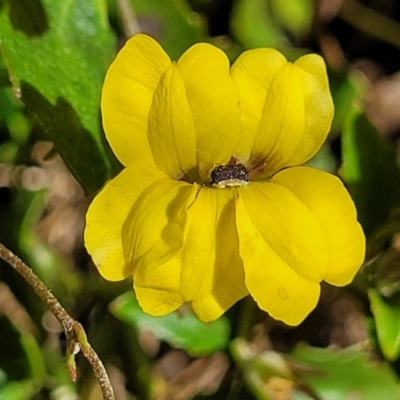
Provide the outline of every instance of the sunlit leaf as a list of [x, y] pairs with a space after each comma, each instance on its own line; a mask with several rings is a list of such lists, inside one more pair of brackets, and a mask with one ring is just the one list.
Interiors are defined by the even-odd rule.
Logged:
[[80, 1], [26, 0], [22, 1], [4, 0], [0, 4], [0, 35], [2, 51], [16, 95], [22, 99], [28, 110], [40, 123], [43, 129], [54, 142], [70, 169], [88, 192], [94, 192], [117, 170], [117, 164], [106, 144], [101, 130], [99, 105], [101, 87], [106, 69], [112, 59], [115, 49], [114, 37], [108, 25], [105, 0], [90, 0]]
[[181, 313], [177, 312], [161, 317], [154, 317], [144, 313], [139, 306], [133, 293], [126, 293], [115, 300], [110, 307], [112, 312], [117, 318], [142, 330], [150, 331], [159, 338], [166, 341], [175, 347], [187, 350], [190, 354], [199, 356], [209, 354], [226, 347], [229, 340], [229, 324], [227, 319], [223, 317], [211, 323], [206, 324], [201, 322], [191, 313]]

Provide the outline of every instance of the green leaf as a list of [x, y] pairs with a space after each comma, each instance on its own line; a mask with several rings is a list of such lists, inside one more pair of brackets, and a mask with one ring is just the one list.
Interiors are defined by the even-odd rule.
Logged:
[[9, 77], [8, 79], [8, 74], [6, 69], [0, 68], [0, 88], [3, 87], [9, 86], [10, 84]]
[[44, 357], [41, 349], [37, 341], [33, 335], [28, 332], [21, 332], [21, 343], [23, 347], [27, 357], [30, 366], [32, 378], [36, 383], [41, 386], [45, 382], [46, 376], [46, 370]]
[[38, 391], [38, 387], [36, 386], [35, 382], [28, 380], [18, 381], [13, 382], [13, 381], [9, 382], [0, 388], [0, 399], [15, 400], [24, 400], [31, 399], [34, 394]]
[[271, 6], [275, 17], [279, 19], [287, 29], [297, 36], [307, 34], [311, 28], [315, 12], [314, 7], [314, 1], [310, 0], [271, 0]]
[[4, 1], [0, 3], [0, 30], [1, 48], [16, 95], [24, 102], [29, 112], [34, 115], [54, 143], [71, 170], [86, 190], [91, 193], [99, 189], [107, 179], [115, 173], [118, 167], [116, 162], [104, 139], [100, 123], [100, 112], [99, 105], [101, 88], [106, 69], [114, 55], [115, 39], [108, 25], [105, 0], [65, 1], [42, 0]]
[[314, 155], [312, 159], [307, 162], [307, 165], [330, 173], [335, 173], [337, 168], [336, 161], [335, 157], [328, 143], [325, 143], [318, 152]]
[[157, 31], [156, 37], [172, 59], [178, 59], [181, 54], [192, 45], [206, 39], [205, 30], [200, 21], [188, 6], [185, 1], [179, 0], [172, 0], [168, 1], [162, 0], [131, 0], [135, 12], [142, 32], [154, 35]]
[[400, 395], [398, 380], [393, 370], [386, 364], [382, 362], [371, 361], [368, 355], [364, 353], [358, 348], [340, 349], [341, 350], [314, 348], [304, 345], [298, 347], [292, 355], [295, 362], [303, 364], [302, 378], [304, 382], [308, 383], [319, 395], [321, 399], [328, 400], [346, 400], [353, 398], [368, 400], [384, 399], [387, 400], [397, 400]]
[[268, 3], [264, 0], [237, 0], [232, 11], [231, 26], [232, 31], [235, 37], [241, 44], [247, 48], [265, 47], [277, 47], [284, 41], [284, 36], [274, 22], [270, 14]]
[[344, 128], [342, 138], [342, 149], [343, 163], [341, 171], [341, 176], [347, 185], [358, 210], [358, 217], [367, 235], [374, 231], [378, 226], [386, 220], [391, 210], [400, 201], [400, 171], [396, 162], [396, 152], [385, 143], [377, 131], [371, 124], [363, 113], [357, 107], [351, 107]]
[[365, 76], [358, 72], [353, 72], [344, 74], [330, 71], [330, 86], [334, 103], [335, 112], [331, 129], [333, 132], [337, 132], [341, 131], [345, 121], [353, 102], [365, 96], [367, 86], [367, 82]]
[[223, 317], [211, 323], [206, 324], [201, 322], [191, 313], [183, 313], [175, 312], [162, 317], [154, 317], [147, 314], [142, 311], [133, 293], [126, 293], [115, 300], [110, 306], [111, 312], [119, 319], [139, 329], [150, 331], [160, 339], [165, 341], [175, 347], [184, 349], [194, 356], [204, 355], [209, 354], [226, 347], [229, 341], [229, 323], [227, 319]]
[[387, 360], [394, 361], [399, 357], [400, 353], [400, 308], [398, 296], [394, 299], [386, 299], [381, 296], [377, 290], [371, 289], [368, 292], [369, 299], [371, 304], [371, 310], [374, 316], [378, 340], [381, 350]]

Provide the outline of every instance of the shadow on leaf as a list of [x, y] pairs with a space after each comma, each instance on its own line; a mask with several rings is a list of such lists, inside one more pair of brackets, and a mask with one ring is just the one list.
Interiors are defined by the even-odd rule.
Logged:
[[14, 29], [22, 32], [29, 37], [39, 36], [45, 33], [48, 28], [48, 19], [44, 8], [40, 0], [0, 0], [0, 10], [7, 2], [9, 6], [9, 17]]
[[83, 127], [79, 118], [75, 110], [68, 101], [63, 98], [59, 97], [55, 105], [53, 105], [35, 88], [29, 84], [23, 81], [21, 84], [22, 102], [26, 105], [28, 113], [32, 115], [37, 120], [44, 131], [54, 143], [56, 147], [71, 171], [83, 187], [88, 194], [94, 193], [101, 188], [104, 183], [110, 176], [110, 171], [109, 162], [104, 155], [96, 142], [89, 132]]

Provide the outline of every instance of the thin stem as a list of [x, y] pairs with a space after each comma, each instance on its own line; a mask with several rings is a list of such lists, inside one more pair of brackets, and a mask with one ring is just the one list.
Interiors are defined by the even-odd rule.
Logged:
[[400, 49], [400, 24], [387, 16], [378, 12], [371, 8], [364, 5], [358, 1], [354, 0], [345, 1], [339, 14], [339, 17], [348, 23], [372, 36], [388, 43]]
[[128, 38], [132, 36], [141, 32], [140, 26], [135, 13], [132, 3], [128, 0], [117, 0], [117, 8], [118, 12], [121, 22], [123, 31]]
[[103, 396], [103, 400], [115, 400], [113, 390], [108, 376], [103, 364], [96, 353], [91, 346], [87, 339], [86, 334], [81, 324], [72, 318], [56, 298], [34, 272], [21, 259], [0, 243], [0, 258], [2, 259], [17, 271], [28, 283], [43, 302], [45, 303], [64, 329], [68, 343], [67, 348], [67, 363], [72, 380], [76, 381], [76, 369], [74, 357], [81, 349], [84, 356], [91, 364], [94, 374], [98, 380]]
[[239, 314], [239, 318], [237, 328], [237, 336], [243, 338], [248, 341], [251, 341], [252, 337], [252, 330], [254, 319], [257, 309], [255, 302], [250, 296], [248, 296], [242, 300], [241, 307]]

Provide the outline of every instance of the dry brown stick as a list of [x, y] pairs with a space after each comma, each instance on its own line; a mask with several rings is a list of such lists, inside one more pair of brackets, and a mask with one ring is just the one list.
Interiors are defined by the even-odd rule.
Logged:
[[0, 258], [2, 259], [12, 267], [25, 279], [42, 301], [46, 304], [62, 326], [65, 332], [68, 343], [67, 350], [67, 363], [72, 379], [76, 380], [75, 354], [80, 350], [91, 365], [95, 375], [98, 380], [104, 400], [115, 400], [113, 390], [108, 376], [103, 364], [96, 353], [91, 346], [87, 339], [86, 334], [81, 324], [72, 318], [56, 298], [34, 272], [21, 259], [0, 243]]

